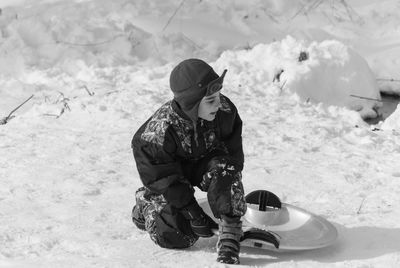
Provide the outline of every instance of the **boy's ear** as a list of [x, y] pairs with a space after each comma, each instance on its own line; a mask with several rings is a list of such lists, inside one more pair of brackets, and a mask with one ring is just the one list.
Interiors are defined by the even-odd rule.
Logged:
[[207, 89], [206, 96], [212, 95], [213, 94], [218, 91], [222, 89], [223, 85], [223, 83], [224, 77], [227, 71], [227, 69], [225, 69], [222, 74], [221, 76], [216, 79], [212, 81], [207, 85]]

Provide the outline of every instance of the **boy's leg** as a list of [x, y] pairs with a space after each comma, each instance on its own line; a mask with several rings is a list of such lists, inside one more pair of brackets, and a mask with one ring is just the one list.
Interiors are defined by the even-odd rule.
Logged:
[[215, 157], [208, 163], [207, 171], [204, 175], [201, 185], [207, 185], [206, 189], [209, 203], [212, 211], [215, 217], [221, 219], [222, 215], [235, 218], [236, 217], [240, 217], [244, 215], [247, 209], [246, 205], [241, 173], [240, 171], [236, 170], [234, 164], [231, 164], [228, 157]]
[[217, 245], [218, 254], [217, 261], [222, 263], [233, 264], [239, 264], [240, 240], [243, 234], [242, 229], [242, 222], [240, 221], [240, 217], [230, 217], [222, 215], [221, 220], [219, 227], [219, 237]]
[[217, 246], [218, 250], [218, 256], [217, 261], [225, 263], [235, 264], [239, 263], [240, 239], [242, 235], [242, 223], [240, 219], [246, 212], [246, 205], [241, 177], [241, 172], [237, 170], [234, 165], [230, 163], [229, 158], [225, 157], [215, 157], [209, 163], [208, 170], [204, 176], [202, 183], [207, 186], [207, 194], [209, 203], [212, 211], [215, 217], [220, 219], [219, 238]]
[[132, 214], [132, 219], [137, 227], [148, 232], [152, 240], [158, 245], [164, 248], [186, 248], [192, 246], [197, 241], [198, 237], [192, 233], [189, 221], [187, 220], [175, 209], [168, 204], [162, 195], [158, 195], [151, 192], [147, 189], [141, 186], [136, 193], [136, 204], [133, 209]]

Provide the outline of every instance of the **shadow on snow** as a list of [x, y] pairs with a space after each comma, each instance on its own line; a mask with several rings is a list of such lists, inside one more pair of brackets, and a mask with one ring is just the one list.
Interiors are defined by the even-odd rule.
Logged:
[[400, 251], [400, 228], [395, 229], [374, 227], [367, 227], [369, 226], [348, 228], [341, 225], [335, 224], [335, 226], [338, 230], [339, 234], [338, 240], [331, 246], [326, 248], [307, 251], [299, 251], [282, 253], [257, 249], [247, 248], [243, 248], [242, 252], [241, 263], [248, 265], [260, 265], [277, 262], [298, 261], [312, 261], [324, 263], [333, 263], [346, 261], [371, 259]]

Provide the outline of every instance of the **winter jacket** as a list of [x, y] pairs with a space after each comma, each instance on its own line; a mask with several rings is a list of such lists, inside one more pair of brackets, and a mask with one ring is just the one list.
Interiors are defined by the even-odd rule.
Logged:
[[181, 208], [194, 201], [192, 186], [198, 186], [200, 182], [193, 178], [184, 171], [186, 165], [199, 163], [202, 159], [218, 156], [228, 156], [234, 165], [236, 170], [242, 171], [244, 159], [242, 145], [242, 121], [234, 104], [225, 96], [221, 94], [221, 107], [218, 111], [214, 120], [210, 122], [199, 118], [196, 124], [185, 115], [174, 100], [167, 102], [160, 108], [141, 126], [132, 139], [132, 147], [138, 171], [143, 184], [151, 191], [163, 195], [167, 201], [177, 208]]

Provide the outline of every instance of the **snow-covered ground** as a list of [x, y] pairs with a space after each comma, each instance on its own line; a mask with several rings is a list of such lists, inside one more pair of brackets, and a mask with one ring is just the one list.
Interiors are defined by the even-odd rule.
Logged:
[[[378, 116], [376, 112], [383, 104], [379, 92], [400, 94], [400, 80], [399, 2], [394, 0], [378, 1], [369, 0], [325, 1], [302, 0], [238, 1], [124, 0], [106, 1], [22, 0], [18, 1], [0, 1], [0, 119], [4, 118], [23, 101], [34, 95], [6, 124], [0, 125], [0, 267], [226, 267], [215, 262], [215, 238], [200, 240], [189, 250], [165, 250], [153, 244], [147, 234], [134, 228], [130, 218], [130, 211], [134, 203], [134, 192], [141, 185], [130, 148], [131, 137], [140, 125], [162, 104], [171, 98], [168, 82], [170, 71], [177, 62], [189, 57], [200, 57], [210, 62], [217, 72], [228, 69], [223, 91], [236, 103], [244, 123], [245, 168], [243, 173], [245, 190], [265, 189], [275, 192], [284, 201], [307, 209], [326, 218], [336, 226], [339, 232], [338, 242], [329, 248], [299, 253], [270, 253], [243, 248], [241, 260], [243, 266], [264, 267], [399, 267], [400, 260], [400, 107], [383, 122], [371, 126], [362, 119]], [[199, 198], [205, 193], [197, 192]]]

